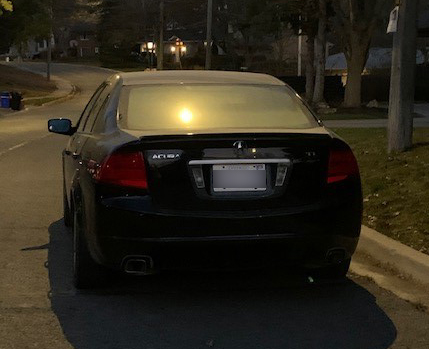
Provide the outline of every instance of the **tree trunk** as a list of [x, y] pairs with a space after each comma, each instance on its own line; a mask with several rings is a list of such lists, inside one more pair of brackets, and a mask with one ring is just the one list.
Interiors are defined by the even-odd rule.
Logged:
[[319, 12], [320, 14], [318, 26], [318, 32], [315, 41], [315, 60], [316, 72], [314, 92], [313, 99], [313, 104], [320, 104], [324, 102], [324, 90], [325, 78], [326, 56], [326, 33], [327, 21], [326, 6], [327, 8], [326, 0], [319, 0]]
[[345, 93], [344, 107], [349, 108], [361, 108], [361, 96], [362, 74], [364, 68], [366, 63], [369, 43], [362, 45], [354, 44], [352, 47], [353, 54], [346, 54], [347, 60], [347, 82], [346, 86]]
[[309, 103], [313, 100], [314, 90], [314, 58], [315, 60], [314, 53], [314, 37], [309, 37], [307, 40], [307, 46], [306, 69], [306, 99]]

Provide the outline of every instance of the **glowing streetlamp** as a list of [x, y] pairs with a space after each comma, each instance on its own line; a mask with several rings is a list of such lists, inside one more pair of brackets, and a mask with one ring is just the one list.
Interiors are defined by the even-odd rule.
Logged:
[[153, 56], [156, 48], [156, 44], [154, 42], [150, 41], [145, 44], [146, 51], [148, 52], [149, 56], [149, 68], [151, 71], [153, 64]]

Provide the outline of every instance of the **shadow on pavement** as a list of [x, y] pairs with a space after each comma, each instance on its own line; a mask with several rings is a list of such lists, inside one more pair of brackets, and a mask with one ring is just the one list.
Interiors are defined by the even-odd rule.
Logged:
[[307, 285], [297, 276], [247, 272], [198, 274], [188, 273], [162, 274], [154, 277], [134, 278], [119, 277], [114, 280], [112, 287], [106, 290], [88, 293], [78, 292], [72, 287], [72, 236], [59, 219], [49, 227], [50, 239], [48, 258], [52, 308], [59, 320], [67, 340], [77, 349], [116, 348], [120, 349], [143, 348], [177, 349], [184, 348], [239, 348], [252, 349], [296, 348], [363, 349], [388, 348], [396, 338], [396, 329], [385, 313], [378, 307], [372, 294], [352, 281], [338, 285]]

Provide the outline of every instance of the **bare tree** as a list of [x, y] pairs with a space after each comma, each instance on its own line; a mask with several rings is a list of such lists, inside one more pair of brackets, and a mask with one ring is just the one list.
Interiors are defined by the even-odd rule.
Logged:
[[281, 5], [278, 9], [281, 14], [282, 12], [281, 20], [285, 23], [289, 23], [298, 33], [301, 32], [301, 35], [306, 36], [307, 53], [305, 57], [306, 95], [307, 102], [312, 102], [315, 88], [315, 39], [318, 32], [319, 16], [319, 0], [271, 0], [271, 3]]
[[374, 31], [379, 20], [384, 14], [384, 9], [386, 5], [393, 2], [388, 0], [332, 0], [332, 4], [336, 13], [334, 17], [334, 28], [337, 35], [341, 42], [347, 62], [347, 81], [344, 104], [345, 107], [361, 107], [361, 76], [367, 60], [369, 48]]

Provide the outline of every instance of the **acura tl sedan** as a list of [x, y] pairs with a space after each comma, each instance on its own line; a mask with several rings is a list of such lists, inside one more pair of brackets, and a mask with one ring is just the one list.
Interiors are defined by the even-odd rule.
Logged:
[[280, 80], [264, 74], [209, 71], [160, 71], [117, 74], [111, 77], [96, 90], [76, 125], [67, 119], [51, 119], [48, 125], [49, 131], [70, 136], [69, 143], [63, 152], [64, 222], [74, 230], [74, 275], [76, 288], [99, 287], [113, 269], [140, 276], [161, 271], [188, 268], [207, 271], [228, 268], [281, 268], [295, 266], [337, 278], [345, 277], [359, 238], [362, 212], [362, 198], [360, 176], [356, 160], [349, 146], [335, 134], [327, 130], [298, 95]]

